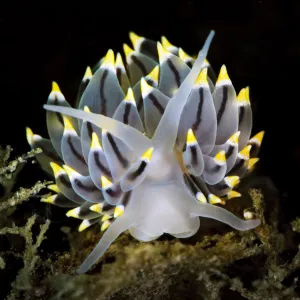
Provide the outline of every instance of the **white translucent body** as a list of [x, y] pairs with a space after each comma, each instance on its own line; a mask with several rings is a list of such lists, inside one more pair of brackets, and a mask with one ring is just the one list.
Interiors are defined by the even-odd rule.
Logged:
[[[162, 156], [160, 160], [151, 161], [150, 165], [151, 171], [144, 181], [135, 189], [130, 202], [126, 209], [126, 213], [138, 216], [131, 232], [134, 237], [143, 241], [160, 236], [164, 233], [168, 233], [174, 235], [178, 235], [185, 234], [186, 237], [193, 235], [198, 229], [200, 224], [198, 219], [195, 222], [195, 217], [191, 215], [190, 207], [195, 203], [195, 199], [187, 193], [181, 174], [180, 168], [176, 160], [175, 155], [169, 155], [165, 160]], [[140, 233], [143, 233], [146, 237], [134, 236], [134, 228]]]
[[[258, 224], [257, 220], [251, 221], [242, 221], [224, 209], [208, 204], [199, 203], [188, 191], [183, 181], [179, 165], [174, 154], [169, 155], [162, 161], [170, 163], [167, 167], [168, 173], [164, 172], [164, 178], [159, 176], [156, 178], [149, 174], [143, 182], [135, 189], [130, 202], [124, 214], [126, 219], [126, 213], [130, 216], [135, 216], [130, 229], [131, 234], [136, 238], [143, 241], [148, 241], [156, 238], [165, 233], [171, 234], [176, 237], [190, 237], [196, 233], [200, 225], [199, 216], [210, 217], [221, 221], [241, 230], [246, 230]], [[156, 170], [156, 174], [159, 174], [161, 162], [158, 159], [150, 164], [152, 168]], [[222, 218], [224, 212], [226, 216]]]
[[[117, 219], [108, 229], [105, 233], [97, 246], [81, 266], [77, 273], [85, 273], [107, 249], [114, 240], [124, 231], [128, 229], [133, 237], [141, 241], [147, 242], [155, 239], [165, 233], [167, 233], [179, 238], [186, 238], [195, 234], [200, 226], [199, 216], [201, 216], [215, 219], [227, 224], [239, 230], [249, 230], [259, 225], [261, 221], [255, 220], [243, 221], [223, 208], [198, 202], [188, 191], [184, 184], [179, 165], [177, 161], [174, 153], [164, 155], [160, 154], [161, 159], [157, 159], [150, 163], [151, 171], [140, 185], [135, 188], [129, 203], [123, 215]], [[165, 168], [161, 168], [161, 160], [169, 163]], [[164, 177], [158, 175], [161, 169], [163, 171]], [[153, 176], [155, 174], [159, 176]]]

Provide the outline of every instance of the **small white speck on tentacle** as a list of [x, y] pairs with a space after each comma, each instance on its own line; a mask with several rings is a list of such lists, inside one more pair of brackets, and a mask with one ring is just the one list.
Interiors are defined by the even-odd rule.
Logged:
[[156, 130], [152, 139], [153, 141], [153, 146], [157, 149], [159, 149], [164, 152], [169, 152], [173, 151], [177, 136], [180, 118], [184, 107], [195, 82], [201, 70], [202, 65], [205, 59], [215, 32], [211, 31], [202, 49], [199, 53], [198, 57], [194, 64], [192, 69], [179, 88], [177, 92], [170, 100], [167, 106]]

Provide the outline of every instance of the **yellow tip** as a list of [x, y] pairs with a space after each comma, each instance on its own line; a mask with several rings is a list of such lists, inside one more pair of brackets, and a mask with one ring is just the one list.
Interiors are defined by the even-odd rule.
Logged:
[[79, 218], [80, 208], [81, 207], [76, 207], [76, 208], [69, 210], [66, 214], [67, 217], [70, 217]]
[[65, 171], [68, 175], [70, 177], [75, 173], [77, 173], [75, 170], [70, 167], [66, 165], [63, 165], [63, 167]]
[[248, 160], [250, 156], [250, 151], [252, 147], [253, 146], [249, 145], [245, 147], [239, 152], [239, 156], [241, 156], [244, 160]]
[[98, 148], [102, 149], [102, 147], [99, 140], [98, 136], [94, 131], [92, 134], [91, 149], [100, 149]]
[[91, 79], [93, 75], [90, 67], [88, 66], [86, 69], [84, 76], [82, 81], [90, 80]]
[[102, 216], [101, 221], [103, 222], [107, 220], [111, 219], [112, 216], [109, 214], [106, 213]]
[[154, 148], [152, 147], [148, 149], [147, 149], [142, 156], [142, 159], [149, 161], [150, 161], [153, 153]]
[[227, 198], [228, 200], [234, 198], [241, 197], [241, 194], [235, 191], [232, 190], [227, 193]]
[[32, 130], [28, 127], [26, 127], [26, 136], [28, 144], [31, 146], [33, 145], [33, 135], [34, 135]]
[[146, 77], [153, 80], [154, 82], [158, 83], [159, 77], [159, 65], [155, 66], [154, 68]]
[[108, 180], [105, 176], [101, 176], [101, 181], [102, 189], [106, 189], [112, 186], [112, 182]]
[[85, 230], [86, 229], [91, 226], [91, 222], [90, 224], [89, 220], [83, 220], [79, 227], [78, 228], [78, 232], [81, 232]]
[[54, 162], [50, 162], [50, 165], [53, 171], [55, 177], [56, 177], [62, 173], [65, 173], [64, 169], [60, 166]]
[[114, 69], [114, 54], [113, 50], [109, 49], [106, 55], [103, 59], [101, 66], [113, 67]]
[[215, 205], [213, 204], [217, 204], [221, 203], [222, 204], [223, 202], [220, 198], [213, 194], [209, 194], [208, 197], [208, 199], [209, 203]]
[[170, 43], [165, 36], [162, 36], [161, 38], [161, 42], [163, 47], [168, 50], [170, 50], [170, 48], [176, 47]]
[[47, 188], [48, 189], [54, 192], [59, 193], [60, 192], [58, 186], [55, 184], [50, 184], [52, 185], [48, 185]]
[[95, 204], [89, 207], [90, 210], [100, 214], [102, 211], [103, 207], [103, 203], [99, 203]]
[[202, 85], [206, 85], [208, 84], [207, 75], [207, 67], [206, 67], [202, 69], [196, 80], [195, 84]]
[[246, 104], [250, 103], [249, 95], [248, 97], [247, 95], [247, 88], [243, 88], [243, 90], [242, 88], [237, 97], [237, 99], [238, 103], [242, 104]]
[[259, 158], [251, 158], [250, 160], [249, 158], [248, 166], [248, 170], [252, 169], [254, 166], [259, 160]]
[[64, 126], [64, 130], [66, 130], [75, 131], [75, 130], [72, 124], [69, 119], [65, 116], [63, 115]]
[[237, 145], [239, 140], [239, 137], [241, 132], [239, 131], [238, 131], [232, 135], [228, 140], [229, 143], [233, 145]]
[[188, 60], [193, 60], [193, 58], [186, 53], [182, 48], [179, 48], [178, 53], [179, 58], [181, 59], [185, 62], [190, 61]]
[[123, 46], [123, 50], [125, 54], [126, 58], [131, 54], [135, 51], [134, 50], [128, 46], [128, 45], [124, 43]]
[[61, 91], [58, 85], [54, 80], [52, 83], [52, 91], [50, 92], [60, 92], [61, 94]]
[[250, 101], [250, 89], [248, 85], [245, 89], [246, 99], [249, 103]]
[[88, 106], [84, 106], [84, 111], [89, 113], [90, 111], [90, 110]]
[[202, 203], [207, 203], [207, 200], [205, 196], [202, 192], [197, 192], [196, 197], [197, 200]]
[[55, 202], [55, 198], [56, 200], [57, 195], [52, 195], [46, 198], [42, 198], [40, 201], [45, 203], [54, 204]]
[[167, 59], [170, 55], [170, 52], [169, 52], [164, 48], [160, 42], [157, 42], [157, 47], [159, 59], [160, 64], [161, 63]]
[[224, 164], [226, 161], [226, 157], [225, 152], [226, 151], [222, 150], [216, 154], [215, 158], [214, 158], [217, 164]]
[[152, 91], [153, 87], [149, 85], [143, 77], [141, 79], [141, 91], [144, 98]]
[[202, 68], [210, 66], [210, 65], [209, 61], [205, 58], [203, 64], [202, 63]]
[[224, 178], [224, 180], [229, 187], [232, 188], [236, 186], [240, 181], [239, 176], [228, 176]]
[[129, 87], [125, 98], [123, 99], [127, 102], [131, 102], [129, 103], [135, 104], [135, 101], [133, 92], [132, 88]]
[[124, 69], [124, 66], [121, 54], [119, 53], [117, 53], [116, 58], [115, 66], [120, 68]]
[[102, 232], [106, 230], [111, 224], [112, 223], [108, 220], [107, 220], [103, 222], [101, 226], [101, 230]]
[[186, 140], [186, 142], [188, 145], [197, 143], [197, 140], [192, 130], [193, 129], [189, 129], [187, 133]]
[[228, 75], [227, 70], [225, 65], [222, 65], [216, 84], [221, 83], [223, 81], [230, 81], [230, 79]]
[[237, 97], [237, 100], [240, 102], [244, 102], [246, 99], [246, 92], [245, 88], [242, 88], [239, 93]]
[[134, 48], [136, 50], [141, 42], [144, 38], [140, 36], [139, 36], [133, 32], [129, 32], [129, 37]]
[[265, 131], [262, 131], [260, 132], [254, 136], [249, 140], [249, 142], [253, 142], [259, 144], [257, 145], [261, 145], [262, 141], [264, 137]]
[[114, 218], [116, 218], [120, 216], [124, 213], [124, 207], [123, 205], [119, 205], [115, 207], [114, 212]]

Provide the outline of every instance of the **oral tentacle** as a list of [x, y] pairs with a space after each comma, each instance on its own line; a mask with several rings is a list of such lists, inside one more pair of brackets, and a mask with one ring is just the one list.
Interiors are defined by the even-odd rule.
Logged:
[[120, 234], [128, 229], [133, 226], [134, 226], [134, 222], [130, 215], [124, 214], [122, 216], [116, 219], [106, 231], [97, 245], [91, 253], [85, 260], [82, 264], [77, 271], [78, 274], [82, 274], [84, 273], [91, 268], [91, 267], [103, 254], [116, 239]]
[[192, 215], [202, 217], [211, 218], [226, 224], [237, 230], [244, 231], [252, 229], [260, 225], [260, 220], [256, 219], [257, 220], [249, 220], [245, 221], [237, 217], [233, 214], [225, 209], [222, 208], [214, 205], [210, 205], [201, 203], [196, 203], [196, 205], [194, 206]]
[[194, 84], [201, 70], [203, 62], [206, 57], [212, 40], [214, 35], [214, 31], [211, 31], [207, 39], [194, 64], [192, 69], [183, 82], [176, 93], [169, 102], [161, 119], [153, 137], [153, 146], [158, 149], [164, 152], [172, 152], [176, 141], [180, 118], [184, 107]]
[[142, 155], [144, 151], [152, 146], [152, 141], [136, 129], [124, 124], [121, 122], [99, 114], [91, 113], [84, 112], [83, 110], [78, 110], [73, 108], [61, 107], [53, 105], [47, 105], [47, 104], [43, 106], [46, 110], [56, 112], [77, 118], [91, 123], [110, 132], [110, 133], [124, 141], [129, 147], [135, 151], [137, 155]]

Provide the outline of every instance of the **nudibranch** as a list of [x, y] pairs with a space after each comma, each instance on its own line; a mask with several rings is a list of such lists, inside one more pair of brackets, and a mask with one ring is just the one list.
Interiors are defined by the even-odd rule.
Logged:
[[222, 222], [238, 230], [248, 230], [260, 225], [260, 220], [243, 220], [218, 205], [240, 195], [234, 188], [244, 176], [248, 174], [258, 160], [257, 156], [263, 137], [263, 131], [251, 138], [252, 116], [248, 87], [242, 89], [237, 96], [224, 64], [217, 79], [206, 57], [214, 34], [212, 30], [196, 59], [162, 37], [161, 43], [130, 33], [133, 49], [124, 43], [125, 65], [119, 52], [116, 56], [110, 49], [94, 69], [87, 68], [79, 88], [76, 109], [70, 107], [57, 84], [53, 82], [48, 101], [44, 107], [47, 111], [47, 124], [50, 140], [42, 138], [27, 128], [27, 140], [32, 148], [40, 148], [44, 151], [36, 157], [44, 170], [55, 177], [55, 183], [47, 187], [55, 193], [42, 201], [63, 207], [71, 208], [66, 215], [82, 219], [79, 232], [96, 223], [101, 224], [101, 231], [105, 231], [97, 246], [78, 269], [80, 274], [88, 270], [122, 232], [128, 230], [133, 237], [141, 241], [151, 241], [166, 233], [178, 238], [186, 238], [195, 234], [200, 226], [200, 217], [211, 218]]

